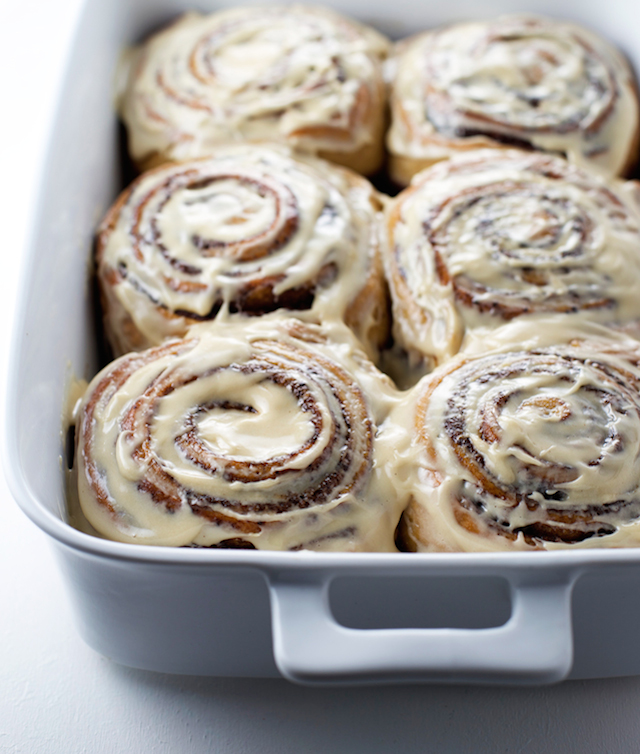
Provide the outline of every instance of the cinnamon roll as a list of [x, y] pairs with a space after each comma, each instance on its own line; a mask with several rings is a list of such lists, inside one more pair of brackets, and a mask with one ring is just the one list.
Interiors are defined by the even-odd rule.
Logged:
[[324, 329], [292, 319], [271, 316], [236, 324], [194, 326], [185, 339], [173, 340], [143, 352], [127, 354], [107, 366], [88, 386], [76, 426], [78, 498], [86, 519], [102, 536], [124, 542], [162, 545], [297, 550], [394, 551], [393, 536], [401, 512], [391, 486], [377, 485], [373, 473], [376, 427], [387, 411], [393, 386], [364, 356], [344, 325]]
[[[410, 502], [399, 530], [403, 549], [422, 551], [463, 551], [640, 546], [640, 357], [640, 346], [634, 339], [599, 337], [575, 338], [564, 344], [536, 346], [536, 329], [530, 327], [528, 334], [520, 327], [522, 344], [487, 353], [461, 354], [423, 379], [389, 418], [396, 427], [392, 452], [404, 458], [404, 495]], [[559, 336], [558, 322], [546, 323], [552, 339]]]
[[391, 174], [398, 183], [405, 186], [414, 174], [434, 162], [471, 149], [505, 146], [514, 146], [561, 154], [579, 166], [591, 166], [610, 175], [624, 175], [638, 158], [638, 97], [631, 68], [619, 52], [597, 35], [577, 25], [539, 17], [515, 15], [482, 22], [461, 23], [420, 34], [400, 43], [390, 68], [392, 123], [388, 138]]
[[286, 146], [241, 145], [218, 149], [213, 157], [165, 166], [140, 176], [120, 197], [100, 225], [97, 238], [97, 269], [107, 336], [116, 355], [158, 344], [165, 338], [182, 336], [193, 323], [214, 318], [220, 311], [256, 315], [279, 309], [293, 310], [314, 320], [341, 319], [353, 328], [371, 354], [386, 340], [389, 325], [388, 296], [379, 250], [379, 216], [382, 205], [378, 194], [367, 180], [349, 170], [314, 158], [295, 157]]
[[431, 364], [440, 363], [457, 352], [465, 335], [482, 328], [493, 329], [515, 318], [560, 312], [576, 321], [587, 320], [640, 332], [640, 253], [640, 209], [626, 183], [616, 179], [605, 180], [554, 156], [515, 150], [481, 150], [437, 164], [425, 171], [388, 206], [384, 252], [393, 303], [395, 338], [411, 353]]
[[241, 7], [204, 16], [189, 12], [127, 56], [121, 78], [125, 82], [119, 97], [119, 111], [127, 129], [131, 157], [143, 169], [167, 160], [184, 160], [209, 154], [219, 144], [231, 141], [279, 141], [348, 166], [366, 175], [377, 171], [383, 160], [386, 101], [382, 65], [390, 43], [380, 33], [327, 9], [300, 5], [284, 6]]

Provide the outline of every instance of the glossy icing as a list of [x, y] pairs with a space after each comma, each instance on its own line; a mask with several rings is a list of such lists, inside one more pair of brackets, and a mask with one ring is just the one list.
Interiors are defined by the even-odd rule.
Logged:
[[638, 102], [632, 72], [624, 57], [598, 35], [575, 24], [535, 16], [517, 15], [486, 21], [460, 23], [418, 35], [400, 43], [391, 68], [393, 122], [387, 141], [392, 154], [429, 163], [448, 157], [457, 151], [490, 146], [498, 142], [527, 145], [538, 150], [562, 154], [579, 166], [589, 166], [611, 176], [623, 174], [637, 150]]
[[192, 323], [239, 311], [255, 316], [278, 308], [295, 310], [312, 321], [345, 320], [353, 327], [372, 353], [375, 349], [376, 328], [385, 329], [385, 287], [379, 254], [379, 217], [382, 205], [378, 194], [365, 179], [348, 170], [315, 158], [295, 156], [288, 148], [275, 145], [242, 145], [219, 148], [211, 158], [162, 167], [143, 175], [119, 199], [104, 220], [98, 234], [97, 261], [108, 337], [117, 354], [158, 344], [166, 337], [183, 335]]
[[203, 16], [191, 11], [122, 59], [125, 69], [118, 78], [125, 83], [118, 97], [120, 113], [128, 128], [130, 151], [135, 161], [142, 163], [160, 155], [177, 161], [208, 154], [217, 145], [231, 141], [285, 141], [307, 152], [353, 152], [379, 139], [383, 106], [383, 88], [381, 64], [390, 43], [377, 32], [328, 9], [298, 5], [238, 8]]
[[387, 208], [384, 254], [393, 300], [397, 341], [438, 364], [455, 354], [468, 331], [499, 327], [517, 317], [563, 312], [571, 321], [584, 320], [637, 329], [640, 318], [640, 254], [640, 213], [628, 184], [576, 168], [560, 158], [515, 150], [481, 150], [438, 164], [416, 176], [411, 187], [400, 194]]
[[409, 505], [404, 524], [409, 546], [420, 551], [466, 551], [638, 546], [640, 542], [640, 384], [640, 348], [638, 342], [596, 325], [570, 324], [565, 317], [539, 317], [505, 326], [486, 339], [472, 338], [460, 354], [422, 380], [392, 412], [388, 421], [394, 428], [384, 435], [379, 457], [389, 459], [391, 474], [398, 484], [399, 493]]
[[271, 315], [256, 321], [194, 326], [184, 340], [169, 341], [153, 349], [119, 358], [94, 378], [79, 409], [77, 468], [79, 500], [88, 522], [107, 538], [144, 544], [213, 546], [237, 542], [263, 549], [299, 549], [373, 551], [395, 551], [393, 535], [401, 512], [392, 484], [374, 474], [376, 429], [398, 397], [390, 381], [370, 364], [344, 325], [326, 329]]

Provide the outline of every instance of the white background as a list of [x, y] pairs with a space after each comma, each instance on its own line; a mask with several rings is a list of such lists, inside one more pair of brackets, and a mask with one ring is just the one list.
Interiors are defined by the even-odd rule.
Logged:
[[[316, 690], [296, 687], [284, 681], [174, 677], [120, 668], [86, 647], [76, 633], [62, 583], [44, 535], [21, 514], [0, 477], [0, 751], [4, 754], [159, 753], [319, 752], [374, 752], [525, 753], [627, 754], [640, 751], [640, 677], [569, 683], [543, 689], [417, 686], [337, 690]], [[0, 386], [4, 400], [7, 353], [20, 257], [28, 241], [30, 218], [56, 92], [80, 0], [23, 0], [19, 3], [0, 0], [0, 54], [3, 100], [0, 109], [0, 255]]]

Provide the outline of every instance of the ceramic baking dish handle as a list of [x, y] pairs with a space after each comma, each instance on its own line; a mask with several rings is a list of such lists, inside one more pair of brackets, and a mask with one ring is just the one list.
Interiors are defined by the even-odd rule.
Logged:
[[573, 659], [571, 612], [571, 593], [574, 579], [511, 581], [512, 617], [502, 626], [477, 629], [353, 629], [340, 625], [333, 617], [329, 603], [330, 576], [301, 579], [285, 574], [270, 577], [274, 655], [279, 670], [287, 679], [304, 684], [346, 684], [418, 681], [543, 684], [561, 680], [570, 672]]

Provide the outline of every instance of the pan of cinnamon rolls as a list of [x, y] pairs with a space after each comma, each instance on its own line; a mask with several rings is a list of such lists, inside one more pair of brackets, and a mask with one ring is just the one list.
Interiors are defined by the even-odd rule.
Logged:
[[[316, 6], [270, 4], [182, 14], [158, 30], [156, 10], [132, 1], [100, 12], [128, 14], [119, 27], [139, 41], [120, 56], [112, 102], [106, 81], [114, 75], [117, 34], [89, 12], [81, 23], [82, 50], [95, 49], [66, 101], [30, 265], [26, 301], [16, 321], [16, 357], [8, 417], [8, 478], [25, 511], [56, 541], [88, 644], [125, 665], [165, 672], [214, 675], [281, 676], [306, 683], [441, 681], [544, 683], [566, 678], [640, 672], [637, 649], [640, 534], [640, 190], [638, 182], [638, 96], [632, 69], [620, 49], [626, 35], [528, 14], [427, 25], [437, 8], [359, 9], [360, 20]], [[215, 636], [216, 641], [179, 641], [180, 636]], [[115, 109], [122, 123], [116, 146]]]
[[124, 542], [197, 548], [436, 552], [640, 546], [640, 201], [636, 182], [626, 179], [638, 152], [638, 100], [631, 68], [612, 44], [579, 25], [531, 16], [510, 16], [431, 29], [393, 43], [376, 30], [328, 10], [295, 5], [186, 14], [122, 57], [117, 102], [137, 176], [107, 211], [96, 232], [95, 267], [109, 358], [88, 387], [75, 413], [77, 493], [84, 517], [99, 535]]

